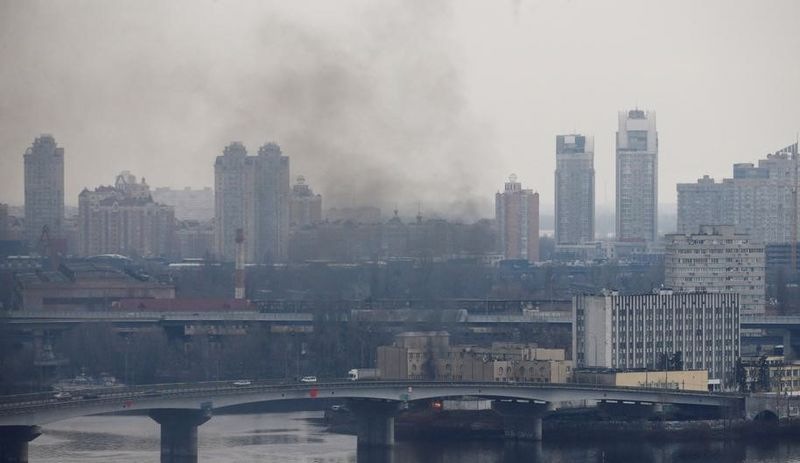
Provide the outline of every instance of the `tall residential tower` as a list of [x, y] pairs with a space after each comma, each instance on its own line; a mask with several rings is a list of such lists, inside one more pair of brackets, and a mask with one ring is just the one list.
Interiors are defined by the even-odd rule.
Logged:
[[50, 237], [61, 235], [64, 215], [64, 149], [58, 147], [52, 135], [42, 135], [35, 139], [31, 147], [27, 149], [24, 155], [25, 195], [25, 237], [29, 244], [34, 245], [38, 242], [42, 234], [44, 227], [47, 227]]
[[215, 163], [215, 249], [218, 257], [228, 261], [235, 260], [237, 229], [242, 229], [244, 234], [244, 248], [246, 262], [251, 263], [281, 262], [287, 260], [289, 221], [289, 159], [281, 153], [280, 147], [273, 143], [266, 144], [259, 149], [257, 156], [248, 156], [245, 147], [239, 142], [234, 142], [226, 147], [222, 156], [218, 156]]
[[579, 244], [594, 240], [595, 196], [594, 149], [593, 138], [577, 134], [556, 136], [556, 155], [557, 167], [555, 173], [555, 230], [556, 244]]
[[521, 183], [517, 182], [517, 176], [512, 174], [506, 183], [504, 193], [496, 193], [496, 219], [498, 227], [499, 245], [500, 250], [506, 259], [523, 259], [534, 263], [539, 257], [539, 195], [531, 190], [522, 188]]
[[657, 241], [658, 161], [658, 135], [656, 129], [656, 116], [654, 111], [635, 110], [619, 112], [619, 127], [616, 139], [616, 240], [621, 241], [642, 241], [650, 243]]

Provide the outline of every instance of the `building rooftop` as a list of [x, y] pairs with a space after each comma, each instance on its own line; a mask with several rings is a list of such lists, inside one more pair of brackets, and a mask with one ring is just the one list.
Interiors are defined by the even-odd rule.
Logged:
[[37, 286], [87, 284], [106, 283], [143, 284], [151, 285], [160, 284], [151, 280], [148, 275], [127, 270], [106, 264], [88, 261], [81, 261], [77, 262], [62, 263], [57, 270], [40, 270], [17, 273], [14, 278], [22, 288]]

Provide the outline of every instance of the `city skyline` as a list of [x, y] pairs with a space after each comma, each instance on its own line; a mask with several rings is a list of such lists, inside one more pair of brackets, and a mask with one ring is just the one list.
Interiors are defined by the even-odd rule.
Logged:
[[251, 0], [0, 0], [0, 366], [0, 463], [24, 461], [148, 460], [164, 462], [318, 459], [366, 463], [456, 461], [465, 463], [611, 460], [678, 463], [695, 456], [712, 463], [800, 458], [791, 440], [800, 432], [800, 39], [800, 0], [547, 0], [353, 0], [298, 2]]
[[[79, 191], [125, 168], [147, 176], [153, 186], [209, 186], [213, 175], [201, 160], [214, 155], [231, 139], [242, 138], [252, 145], [274, 138], [292, 155], [297, 174], [304, 174], [331, 206], [349, 206], [366, 197], [390, 211], [397, 197], [467, 217], [490, 216], [495, 185], [510, 172], [516, 172], [541, 194], [543, 209], [549, 207], [546, 192], [553, 191], [552, 137], [559, 133], [592, 133], [595, 137], [598, 206], [614, 204], [613, 137], [616, 110], [635, 107], [658, 110], [661, 135], [660, 203], [676, 203], [673, 184], [692, 181], [703, 174], [720, 179], [734, 162], [746, 162], [795, 141], [800, 115], [798, 107], [800, 71], [793, 56], [800, 45], [788, 26], [800, 7], [795, 2], [773, 2], [768, 9], [755, 2], [690, 4], [657, 4], [630, 2], [620, 15], [591, 4], [535, 4], [527, 2], [488, 9], [472, 2], [444, 3], [412, 7], [391, 2], [372, 5], [350, 2], [335, 9], [303, 12], [292, 6], [243, 3], [227, 8], [200, 2], [189, 16], [181, 5], [129, 5], [107, 10], [92, 2], [78, 6], [31, 4], [4, 9], [4, 38], [17, 46], [1, 49], [3, 87], [0, 98], [5, 110], [0, 123], [1, 201], [18, 205], [23, 200], [17, 152], [41, 132], [52, 132], [69, 152], [66, 198], [74, 206]], [[24, 35], [31, 18], [61, 38], [57, 43]], [[219, 43], [244, 51], [227, 57]], [[374, 47], [382, 50], [381, 60], [372, 60]], [[488, 33], [473, 35], [477, 24]], [[559, 34], [569, 22], [570, 35]], [[647, 20], [658, 14], [659, 25]], [[637, 56], [634, 66], [624, 57]]]

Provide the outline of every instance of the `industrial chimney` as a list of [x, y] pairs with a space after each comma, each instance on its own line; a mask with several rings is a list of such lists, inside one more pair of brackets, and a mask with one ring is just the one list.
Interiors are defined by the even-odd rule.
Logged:
[[235, 299], [245, 299], [245, 262], [244, 239], [243, 229], [240, 228], [236, 230], [236, 239], [235, 237], [236, 247], [235, 274]]

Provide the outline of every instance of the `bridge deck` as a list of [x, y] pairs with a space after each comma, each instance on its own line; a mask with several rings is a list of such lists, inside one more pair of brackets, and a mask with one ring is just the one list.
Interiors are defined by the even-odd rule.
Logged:
[[354, 399], [372, 399], [397, 402], [468, 396], [498, 399], [513, 399], [554, 403], [579, 400], [595, 400], [702, 405], [743, 409], [744, 396], [739, 394], [697, 392], [571, 384], [518, 384], [478, 382], [381, 381], [377, 382], [331, 382], [311, 384], [277, 384], [273, 382], [255, 382], [246, 386], [235, 386], [230, 380], [226, 382], [167, 384], [93, 390], [78, 392], [74, 400], [59, 400], [43, 394], [0, 397], [0, 425], [38, 425], [79, 416], [123, 411], [171, 408], [199, 409], [203, 408], [216, 409], [243, 404], [294, 399], [315, 400], [321, 398]]

